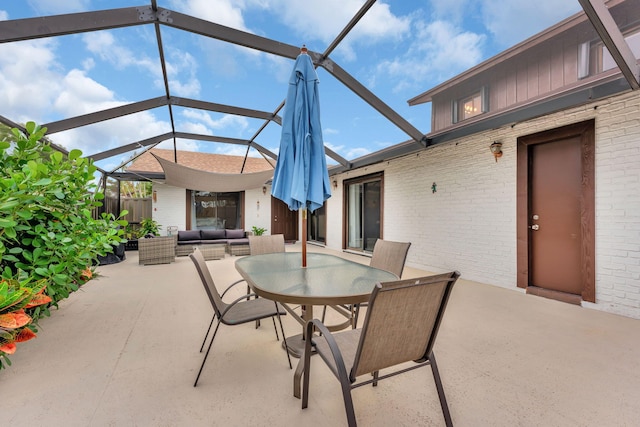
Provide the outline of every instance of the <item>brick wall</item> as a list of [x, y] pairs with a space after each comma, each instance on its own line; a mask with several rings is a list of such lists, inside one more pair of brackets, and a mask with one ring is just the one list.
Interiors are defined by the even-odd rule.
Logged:
[[[465, 279], [516, 289], [516, 142], [518, 137], [594, 118], [596, 131], [596, 304], [582, 304], [593, 308], [640, 319], [640, 93], [630, 93], [617, 97], [494, 130], [480, 133], [428, 149], [420, 153], [396, 159], [371, 167], [337, 176], [341, 191], [341, 180], [380, 170], [384, 170], [384, 217], [383, 232], [386, 239], [413, 242], [407, 261], [408, 265], [434, 272], [458, 269]], [[328, 246], [338, 249], [342, 243], [342, 193], [333, 197], [328, 203]], [[504, 155], [496, 163], [488, 148], [495, 140], [502, 142]], [[436, 193], [430, 188], [435, 181]]]

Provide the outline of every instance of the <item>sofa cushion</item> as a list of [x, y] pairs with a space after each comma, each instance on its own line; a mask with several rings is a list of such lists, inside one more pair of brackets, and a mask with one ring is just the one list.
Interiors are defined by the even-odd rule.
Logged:
[[228, 239], [236, 239], [245, 238], [245, 231], [242, 229], [226, 229], [225, 231], [227, 240]]
[[223, 229], [219, 229], [215, 230], [201, 230], [201, 239], [204, 240], [214, 240], [225, 239], [225, 230]]
[[177, 243], [177, 245], [197, 245], [201, 243], [203, 241], [199, 240], [178, 240]]
[[248, 245], [249, 243], [249, 239], [247, 238], [241, 238], [237, 239], [230, 239], [228, 240], [228, 244], [232, 246], [241, 245]]
[[178, 231], [178, 241], [187, 241], [200, 240], [201, 238], [201, 234], [200, 230], [180, 230], [182, 231]]

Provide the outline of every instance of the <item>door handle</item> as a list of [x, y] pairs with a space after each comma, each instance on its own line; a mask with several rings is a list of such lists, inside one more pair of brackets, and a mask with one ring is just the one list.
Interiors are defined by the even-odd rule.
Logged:
[[535, 231], [539, 230], [539, 226], [538, 224], [534, 224], [529, 227], [530, 228]]

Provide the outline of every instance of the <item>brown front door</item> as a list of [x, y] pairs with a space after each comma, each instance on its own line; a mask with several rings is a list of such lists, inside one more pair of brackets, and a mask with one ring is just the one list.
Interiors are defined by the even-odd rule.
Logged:
[[519, 273], [518, 286], [526, 287], [529, 292], [577, 303], [581, 300], [593, 301], [595, 296], [594, 259], [594, 213], [593, 156], [594, 136], [593, 121], [578, 124], [521, 138], [518, 142], [518, 239], [518, 267]]
[[272, 217], [271, 234], [283, 234], [286, 242], [294, 242], [298, 240], [298, 212], [289, 210], [288, 206], [283, 202], [275, 197], [271, 197], [271, 207]]
[[530, 188], [531, 193], [530, 214], [530, 285], [577, 295], [581, 294], [582, 289], [581, 274], [581, 255], [582, 237], [580, 229], [581, 199], [581, 161], [579, 136], [557, 141], [530, 146], [530, 165], [531, 169]]

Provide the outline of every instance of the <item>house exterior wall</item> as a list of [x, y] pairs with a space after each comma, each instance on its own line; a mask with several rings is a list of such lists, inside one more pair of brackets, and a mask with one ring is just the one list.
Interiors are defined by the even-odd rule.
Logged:
[[[476, 134], [430, 148], [422, 152], [381, 163], [376, 170], [384, 170], [384, 216], [383, 231], [385, 239], [413, 242], [407, 260], [407, 265], [434, 272], [458, 269], [466, 279], [517, 290], [516, 281], [516, 142], [519, 137], [590, 119], [595, 119], [596, 145], [596, 303], [583, 303], [584, 306], [640, 319], [640, 166], [640, 93], [634, 92], [502, 128]], [[342, 210], [331, 198], [328, 212], [329, 227], [327, 246], [340, 250], [342, 242]], [[496, 162], [488, 149], [492, 141], [502, 141], [504, 155]], [[337, 176], [339, 184], [345, 178], [372, 173], [374, 168], [369, 168]], [[431, 187], [435, 181], [437, 190], [432, 194]]]
[[186, 230], [186, 189], [175, 187], [163, 184], [153, 183], [153, 189], [156, 193], [156, 201], [152, 203], [152, 216], [161, 226], [161, 235], [167, 236], [167, 226], [177, 226], [179, 230]]
[[271, 234], [271, 190], [270, 186], [266, 186], [267, 190], [266, 194], [262, 194], [262, 188], [245, 191], [244, 226], [246, 231], [251, 231], [253, 226], [266, 229], [265, 234]]
[[[584, 15], [578, 14], [540, 33], [445, 83], [430, 92], [433, 113], [431, 132], [437, 132], [456, 126], [452, 121], [453, 102], [469, 96], [485, 87], [488, 94], [488, 113], [503, 112], [551, 97], [576, 86], [588, 84], [609, 74], [603, 64], [603, 52], [607, 51], [594, 28]], [[618, 27], [626, 37], [638, 33], [638, 2], [608, 1], [607, 6]], [[468, 121], [481, 120], [477, 115]], [[589, 47], [585, 50], [580, 49], [583, 44]]]
[[[177, 226], [179, 230], [186, 230], [186, 190], [183, 188], [174, 187], [163, 184], [153, 183], [153, 190], [156, 191], [156, 202], [152, 202], [152, 216], [161, 226], [161, 235], [166, 235], [166, 226]], [[266, 195], [262, 193], [262, 188], [245, 191], [245, 204], [243, 213], [242, 213], [246, 230], [250, 231], [253, 226], [266, 228], [268, 235], [271, 224], [270, 188], [268, 185]]]

